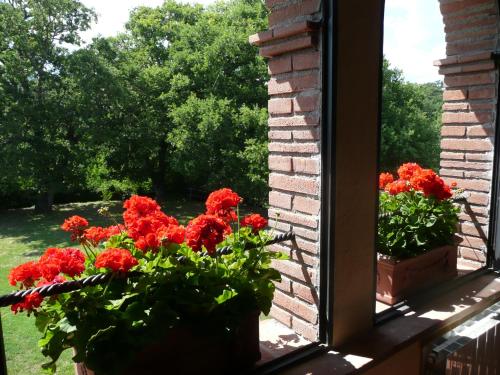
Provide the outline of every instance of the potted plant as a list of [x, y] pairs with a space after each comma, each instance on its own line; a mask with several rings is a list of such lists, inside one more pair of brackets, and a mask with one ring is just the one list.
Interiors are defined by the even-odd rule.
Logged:
[[398, 168], [398, 180], [391, 173], [382, 173], [379, 178], [379, 217], [377, 241], [376, 245], [378, 254], [377, 269], [377, 286], [376, 295], [378, 300], [391, 305], [407, 297], [416, 291], [453, 277], [457, 274], [457, 245], [455, 241], [455, 233], [457, 228], [459, 208], [452, 201], [453, 191], [433, 170], [421, 168], [417, 163], [405, 163]]
[[[210, 194], [206, 202], [206, 212], [193, 219], [183, 228], [174, 217], [164, 214], [155, 201], [147, 197], [133, 196], [124, 203], [123, 224], [116, 223], [108, 228], [90, 227], [87, 220], [78, 216], [68, 218], [61, 228], [71, 233], [71, 239], [79, 244], [80, 248], [48, 248], [38, 261], [28, 262], [13, 269], [9, 276], [10, 283], [24, 289], [108, 272], [113, 273], [106, 284], [45, 298], [36, 293], [30, 294], [22, 302], [12, 306], [13, 312], [25, 311], [36, 318], [36, 325], [42, 334], [39, 344], [43, 354], [50, 359], [43, 367], [49, 373], [55, 373], [57, 359], [64, 350], [74, 350], [74, 362], [82, 364], [76, 369], [81, 373], [108, 375], [173, 373], [177, 374], [232, 373], [253, 365], [260, 357], [258, 331], [259, 313], [269, 313], [274, 291], [274, 282], [280, 280], [280, 273], [271, 267], [271, 259], [285, 259], [284, 255], [266, 249], [265, 244], [271, 237], [264, 230], [268, 221], [256, 213], [239, 219], [238, 208], [241, 198], [229, 189], [221, 189]], [[228, 245], [232, 251], [218, 251]]]

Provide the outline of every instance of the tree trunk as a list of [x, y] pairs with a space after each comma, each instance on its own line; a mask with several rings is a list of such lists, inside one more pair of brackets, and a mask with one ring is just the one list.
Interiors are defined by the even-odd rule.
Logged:
[[166, 161], [167, 151], [167, 144], [163, 139], [160, 144], [158, 155], [158, 162], [156, 170], [153, 174], [152, 179], [153, 188], [155, 195], [155, 199], [159, 202], [165, 202], [167, 198], [166, 186], [165, 179]]
[[51, 212], [53, 207], [54, 192], [41, 192], [39, 195], [35, 204], [35, 212], [40, 213], [44, 213]]

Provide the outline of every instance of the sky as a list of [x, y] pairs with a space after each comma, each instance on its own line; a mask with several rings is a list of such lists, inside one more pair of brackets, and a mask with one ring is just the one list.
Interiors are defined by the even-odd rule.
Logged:
[[[386, 0], [386, 5], [384, 33], [384, 53], [393, 66], [403, 70], [405, 78], [409, 81], [421, 83], [440, 80], [437, 70], [433, 65], [433, 61], [445, 57], [445, 49], [443, 25], [439, 8], [439, 0]], [[111, 36], [122, 31], [130, 10], [138, 6], [144, 5], [153, 7], [162, 4], [164, 0], [81, 0], [84, 4], [95, 9], [98, 15], [98, 22], [88, 31], [83, 35], [84, 41], [90, 41], [96, 35]], [[214, 0], [180, 0], [184, 2], [197, 3], [207, 5], [214, 2]]]

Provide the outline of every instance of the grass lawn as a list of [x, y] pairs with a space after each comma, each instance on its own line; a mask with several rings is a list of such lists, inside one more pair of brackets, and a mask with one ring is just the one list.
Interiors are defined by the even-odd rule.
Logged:
[[[97, 209], [103, 206], [102, 202], [68, 204], [56, 206], [54, 212], [44, 215], [37, 215], [30, 209], [23, 209], [0, 211], [0, 294], [9, 293], [13, 288], [8, 284], [7, 276], [11, 268], [41, 255], [47, 247], [61, 247], [70, 246], [69, 235], [59, 229], [64, 219], [72, 215], [79, 215], [88, 219], [91, 225], [98, 225], [105, 226], [113, 224], [110, 219], [101, 217], [97, 213]], [[42, 374], [40, 366], [44, 361], [37, 344], [40, 334], [34, 326], [34, 319], [26, 317], [25, 313], [14, 316], [8, 307], [0, 310], [2, 321], [9, 375], [37, 375]], [[165, 212], [174, 216], [184, 225], [188, 220], [204, 210], [203, 202], [194, 202], [182, 200], [177, 200], [166, 204], [163, 208]], [[71, 354], [68, 350], [59, 362], [58, 375], [69, 375], [74, 373], [71, 360]], [[122, 210], [120, 202], [107, 202], [106, 205], [110, 207], [110, 211], [116, 219], [120, 221]]]

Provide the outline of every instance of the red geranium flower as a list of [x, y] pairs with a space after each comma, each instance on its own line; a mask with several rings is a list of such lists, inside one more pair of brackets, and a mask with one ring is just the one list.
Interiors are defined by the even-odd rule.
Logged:
[[84, 218], [76, 215], [74, 215], [64, 221], [65, 222], [61, 225], [61, 229], [68, 232], [71, 232], [71, 241], [75, 241], [82, 235], [85, 228], [89, 225], [88, 221]]
[[120, 224], [116, 225], [110, 226], [106, 228], [105, 229], [107, 233], [107, 239], [108, 239], [113, 236], [118, 235], [125, 231], [125, 226], [123, 225]]
[[409, 182], [405, 180], [400, 179], [393, 182], [389, 183], [385, 186], [385, 191], [392, 195], [395, 195], [400, 193], [409, 191], [411, 190], [411, 186]]
[[416, 163], [404, 163], [399, 167], [398, 172], [400, 179], [409, 181], [413, 176], [414, 174], [418, 174], [422, 171], [422, 167], [420, 166]]
[[28, 288], [32, 287], [37, 280], [41, 277], [41, 273], [39, 265], [36, 262], [30, 261], [14, 268], [9, 272], [8, 278], [10, 285], [14, 286], [18, 283], [21, 283], [24, 287]]
[[39, 265], [42, 276], [48, 281], [53, 281], [58, 274], [63, 273], [71, 277], [79, 276], [85, 269], [85, 256], [79, 249], [71, 248], [62, 249], [58, 248], [48, 248], [39, 261]]
[[15, 313], [21, 312], [25, 310], [28, 311], [32, 311], [40, 306], [43, 301], [43, 297], [37, 292], [32, 293], [26, 296], [22, 302], [14, 304], [11, 306], [11, 310]]
[[88, 227], [83, 233], [83, 238], [89, 242], [92, 246], [97, 246], [99, 243], [104, 241], [108, 239], [109, 237], [107, 229], [106, 229], [102, 227]]
[[390, 173], [381, 173], [379, 177], [379, 188], [381, 189], [385, 189], [386, 185], [390, 183], [394, 182], [394, 176]]
[[98, 254], [96, 258], [95, 265], [98, 268], [107, 268], [115, 272], [127, 272], [133, 267], [138, 264], [137, 260], [128, 250], [119, 248], [109, 248]]
[[265, 218], [258, 214], [251, 214], [246, 216], [242, 219], [240, 224], [244, 227], [248, 226], [252, 227], [254, 233], [256, 233], [261, 230], [267, 227], [268, 222]]
[[182, 244], [185, 239], [186, 229], [182, 226], [175, 225], [171, 225], [167, 227], [160, 228], [157, 233], [157, 237], [161, 242], [162, 244], [169, 243], [173, 243]]
[[414, 175], [411, 180], [411, 183], [414, 189], [417, 190], [422, 191], [425, 196], [434, 196], [436, 199], [441, 200], [450, 198], [452, 194], [450, 187], [431, 169], [423, 169], [419, 173]]
[[126, 210], [124, 212], [123, 216], [125, 224], [128, 226], [128, 223], [131, 222], [140, 217], [144, 217], [161, 210], [161, 208], [158, 203], [154, 200], [148, 197], [144, 196], [133, 195], [129, 199], [125, 201], [123, 206]]
[[215, 250], [216, 245], [223, 241], [224, 237], [231, 232], [230, 226], [223, 220], [213, 215], [199, 215], [199, 216], [190, 221], [186, 229], [186, 243], [195, 251], [200, 251], [204, 246], [211, 255]]
[[241, 197], [230, 189], [228, 188], [222, 188], [224, 189], [217, 190], [211, 193], [208, 197], [206, 201], [207, 215], [213, 215], [218, 217], [228, 222], [236, 220], [236, 215], [233, 209], [242, 201]]

